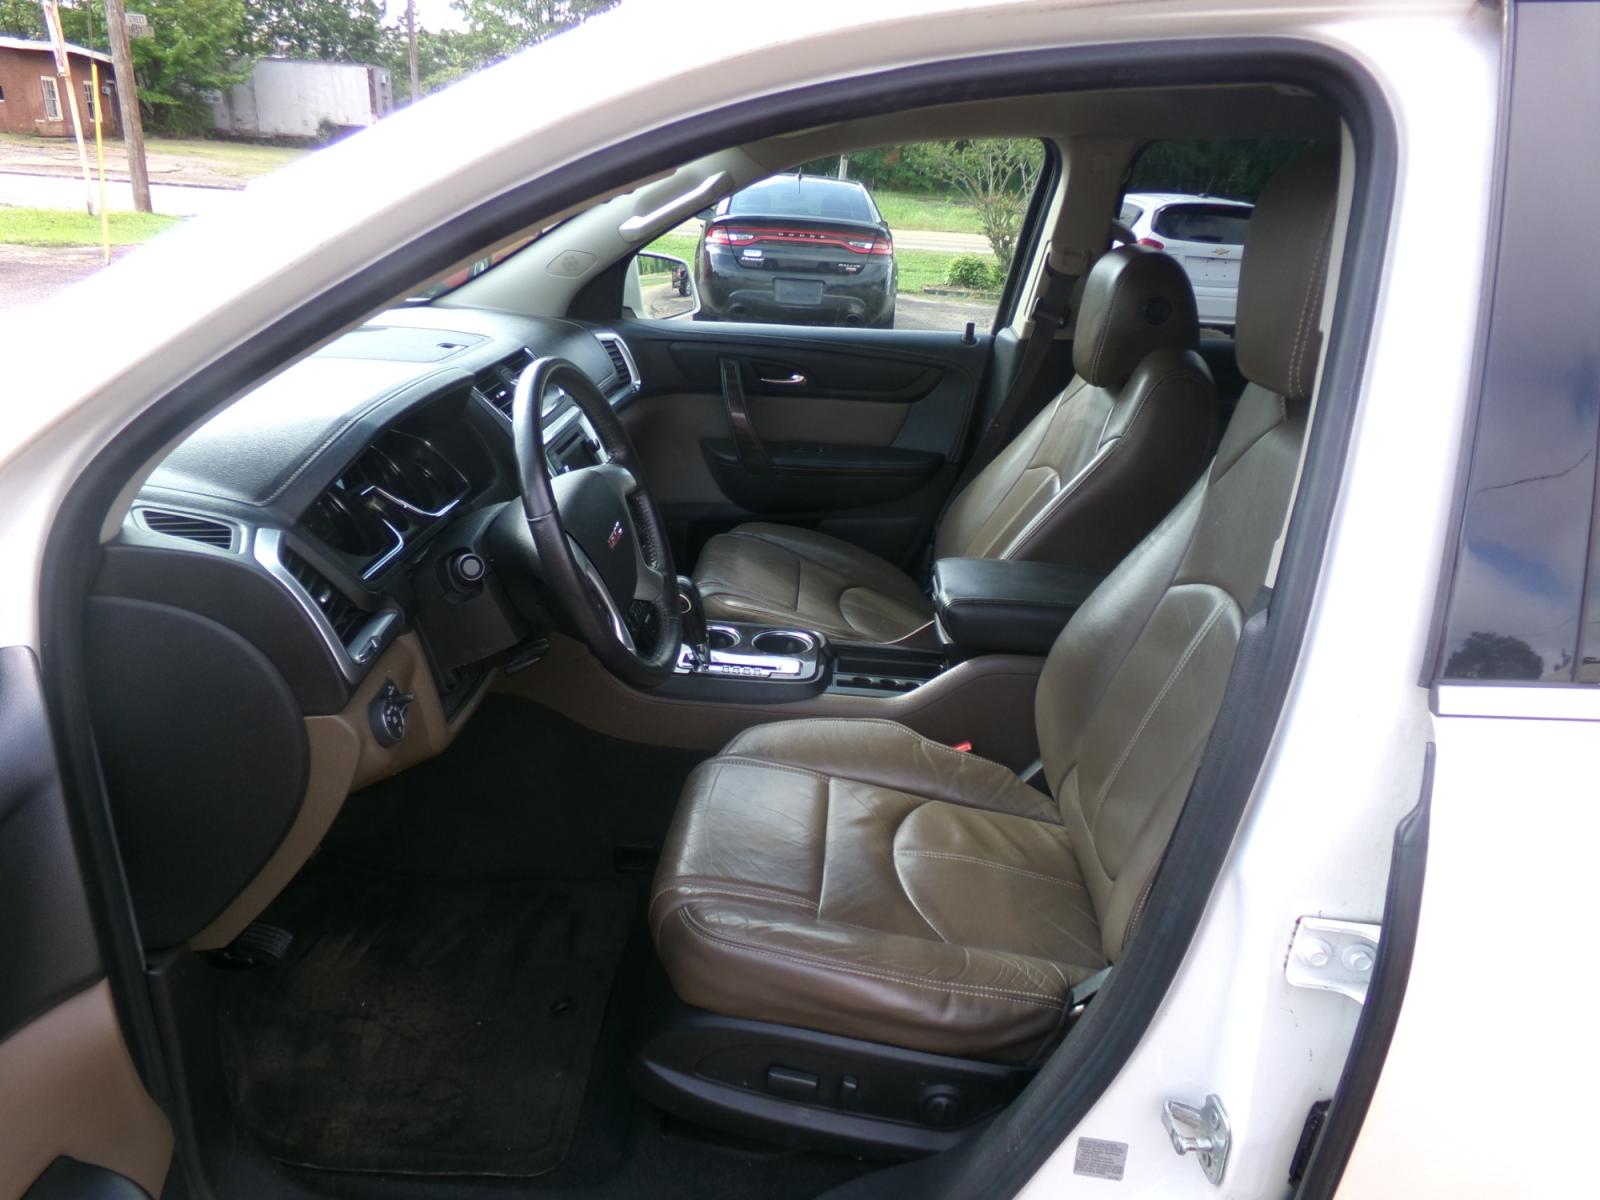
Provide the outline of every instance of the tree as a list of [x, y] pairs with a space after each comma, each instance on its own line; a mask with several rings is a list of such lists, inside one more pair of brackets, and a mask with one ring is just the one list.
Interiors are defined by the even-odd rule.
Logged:
[[1303, 151], [1307, 143], [1281, 140], [1175, 140], [1154, 142], [1141, 153], [1132, 169], [1126, 190], [1132, 192], [1172, 192], [1197, 194], [1254, 201], [1269, 178]]
[[1036, 186], [1043, 163], [1043, 145], [1035, 138], [990, 138], [947, 143], [927, 143], [913, 148], [926, 158], [926, 170], [950, 185], [977, 209], [980, 226], [997, 257], [1002, 278], [1010, 269], [1028, 199]]
[[[40, 41], [45, 35], [42, 25], [41, 9], [37, 0], [0, 0], [0, 35]], [[63, 28], [69, 40], [73, 37], [71, 28], [67, 23], [67, 11], [63, 8]]]
[[385, 7], [381, 0], [249, 0], [245, 7], [241, 41], [237, 49], [243, 54], [258, 57], [277, 56], [340, 62], [376, 62], [381, 56], [385, 38], [383, 23]]
[[134, 62], [141, 83], [140, 94], [141, 107], [151, 128], [169, 133], [198, 134], [209, 128], [211, 122], [206, 93], [224, 90], [248, 76], [248, 66], [236, 58], [244, 22], [244, 0], [139, 0], [141, 10], [149, 19], [153, 35], [135, 40], [132, 45]]
[[[434, 91], [547, 38], [575, 26], [591, 16], [615, 6], [620, 0], [451, 0], [466, 25], [466, 29], [434, 31], [418, 26], [419, 74], [423, 93]], [[391, 26], [383, 29], [383, 44], [375, 60], [390, 68], [399, 79], [409, 71], [407, 39], [403, 28]]]
[[578, 24], [590, 16], [614, 7], [618, 0], [453, 0], [452, 7], [464, 18], [463, 50], [476, 61], [474, 69], [481, 68]]
[[1543, 676], [1545, 667], [1544, 659], [1524, 640], [1508, 635], [1477, 631], [1468, 635], [1448, 659], [1444, 673], [1446, 678], [1502, 680], [1538, 680]]

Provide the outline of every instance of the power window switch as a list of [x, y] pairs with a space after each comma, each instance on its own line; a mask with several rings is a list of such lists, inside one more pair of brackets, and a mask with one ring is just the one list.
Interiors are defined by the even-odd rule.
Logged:
[[820, 1088], [820, 1082], [817, 1075], [791, 1068], [779, 1066], [773, 1066], [768, 1069], [766, 1080], [767, 1090], [772, 1094], [794, 1100], [809, 1101], [816, 1099]]

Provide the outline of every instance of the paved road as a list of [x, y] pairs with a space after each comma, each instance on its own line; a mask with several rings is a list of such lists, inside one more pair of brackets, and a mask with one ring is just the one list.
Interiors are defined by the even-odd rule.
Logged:
[[[0, 310], [23, 308], [42, 301], [51, 295], [99, 269], [102, 264], [100, 248], [75, 247], [30, 247], [0, 244]], [[113, 257], [121, 257], [137, 247], [113, 247]]]
[[[81, 209], [85, 203], [85, 189], [81, 178], [17, 173], [0, 173], [0, 205], [61, 209]], [[152, 206], [156, 212], [176, 216], [195, 216], [219, 210], [233, 203], [240, 190], [152, 183]], [[108, 180], [106, 201], [112, 211], [131, 211], [133, 207], [130, 184]]]

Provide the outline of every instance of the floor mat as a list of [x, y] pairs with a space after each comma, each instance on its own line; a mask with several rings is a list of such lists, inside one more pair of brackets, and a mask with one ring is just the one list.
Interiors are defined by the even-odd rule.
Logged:
[[213, 971], [225, 1058], [243, 1120], [270, 1153], [288, 1163], [334, 1170], [439, 1175], [534, 1176], [558, 1166], [572, 1139], [607, 999], [637, 898], [629, 882], [426, 881], [381, 875], [337, 863], [317, 862], [303, 874], [266, 916], [297, 933], [288, 961], [242, 972]]

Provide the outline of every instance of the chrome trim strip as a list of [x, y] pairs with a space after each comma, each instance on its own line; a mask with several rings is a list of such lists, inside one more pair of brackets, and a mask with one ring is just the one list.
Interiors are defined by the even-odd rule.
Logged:
[[375, 494], [387, 502], [412, 515], [431, 520], [441, 518], [454, 510], [465, 497], [464, 495], [456, 497], [437, 510], [429, 510], [415, 505], [395, 495], [383, 487], [376, 485], [371, 485], [360, 493], [362, 497]]
[[637, 394], [642, 388], [642, 378], [630, 348], [623, 337], [614, 331], [607, 330], [594, 333], [596, 340], [604, 342], [611, 341], [617, 345], [625, 362], [630, 379], [629, 390], [631, 394]]
[[597, 595], [606, 612], [615, 637], [630, 652], [637, 653], [637, 648], [618, 607], [606, 587], [597, 569], [590, 558], [570, 536], [568, 542], [575, 563], [586, 581]]
[[221, 551], [225, 549], [149, 526], [146, 514], [152, 511], [204, 521], [227, 527], [230, 532], [230, 542], [225, 552], [238, 553], [247, 538], [247, 531], [236, 521], [211, 514], [158, 503], [139, 502], [130, 507], [129, 513], [138, 529], [143, 532]]
[[354, 661], [334, 630], [326, 615], [283, 562], [281, 554], [284, 543], [283, 531], [273, 528], [257, 528], [255, 532], [252, 547], [252, 558], [275, 578], [302, 610], [345, 678], [352, 683], [358, 682], [364, 673], [363, 667]]
[[366, 567], [362, 572], [361, 578], [365, 581], [377, 575], [406, 548], [406, 540], [404, 534], [393, 524], [385, 518], [379, 518], [395, 539], [395, 544]]
[[1551, 684], [1541, 685], [1436, 683], [1431, 691], [1431, 710], [1438, 716], [1482, 717], [1541, 720], [1600, 721], [1600, 686]]

